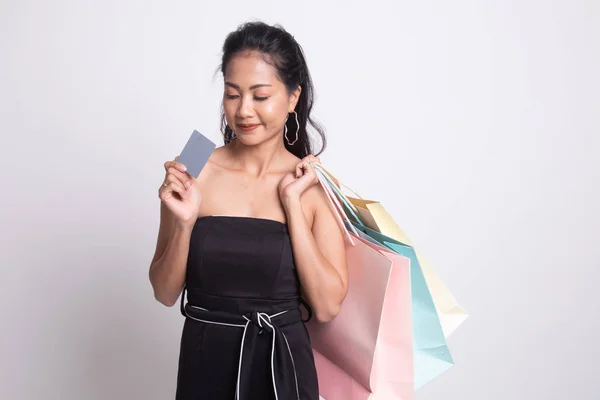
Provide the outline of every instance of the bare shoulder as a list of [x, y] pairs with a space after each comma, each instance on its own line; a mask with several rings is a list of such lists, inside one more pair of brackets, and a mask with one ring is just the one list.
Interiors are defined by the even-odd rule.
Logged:
[[216, 148], [211, 155], [208, 160], [207, 165], [208, 166], [213, 169], [223, 168], [227, 163], [230, 154], [226, 146], [221, 146]]
[[303, 202], [306, 206], [306, 210], [309, 213], [312, 223], [313, 228], [317, 219], [321, 219], [325, 216], [326, 219], [330, 219], [333, 215], [328, 197], [320, 183], [316, 183], [316, 184], [307, 189], [303, 196]]
[[219, 164], [225, 161], [230, 155], [229, 149], [228, 149], [226, 145], [222, 145], [224, 146], [217, 147], [213, 152], [209, 158], [209, 161], [215, 163]]
[[224, 167], [227, 163], [228, 152], [224, 145], [220, 147], [216, 148], [210, 156], [200, 174], [197, 179], [198, 183], [203, 186], [210, 181], [216, 176], [223, 173], [225, 169]]
[[[309, 223], [313, 229], [322, 224], [315, 224], [316, 220], [325, 221], [332, 221], [335, 217], [331, 209], [328, 197], [320, 183], [316, 182], [303, 193], [302, 200], [303, 208]], [[290, 160], [291, 170], [295, 172], [296, 166], [303, 160], [289, 152]]]

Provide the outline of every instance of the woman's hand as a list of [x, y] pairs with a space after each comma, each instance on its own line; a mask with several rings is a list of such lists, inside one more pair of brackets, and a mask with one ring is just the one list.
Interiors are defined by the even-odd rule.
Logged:
[[312, 186], [319, 182], [318, 178], [314, 169], [309, 163], [320, 163], [320, 160], [317, 156], [309, 155], [305, 157], [297, 164], [295, 173], [290, 172], [283, 177], [280, 182], [278, 188], [280, 198], [285, 208], [289, 203], [299, 202], [303, 193]]
[[177, 161], [178, 156], [172, 161], [167, 161], [164, 165], [166, 171], [164, 180], [158, 192], [161, 200], [171, 212], [175, 219], [175, 223], [185, 227], [193, 226], [197, 218], [201, 201], [201, 195], [195, 179], [186, 172], [186, 167]]

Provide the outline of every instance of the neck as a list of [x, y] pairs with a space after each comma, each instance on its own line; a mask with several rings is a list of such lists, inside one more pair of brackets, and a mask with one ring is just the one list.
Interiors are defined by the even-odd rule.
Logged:
[[282, 168], [282, 161], [287, 151], [282, 140], [280, 135], [277, 135], [272, 138], [262, 143], [255, 145], [246, 145], [236, 138], [230, 145], [232, 154], [234, 158], [234, 165], [236, 169], [240, 169], [253, 176], [259, 178], [264, 176], [274, 170], [278, 170]]

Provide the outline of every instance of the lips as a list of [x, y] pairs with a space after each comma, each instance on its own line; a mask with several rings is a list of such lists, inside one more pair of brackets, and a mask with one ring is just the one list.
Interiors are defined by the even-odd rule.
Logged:
[[249, 131], [253, 130], [259, 126], [259, 124], [247, 124], [241, 125], [241, 124], [237, 126], [244, 131]]

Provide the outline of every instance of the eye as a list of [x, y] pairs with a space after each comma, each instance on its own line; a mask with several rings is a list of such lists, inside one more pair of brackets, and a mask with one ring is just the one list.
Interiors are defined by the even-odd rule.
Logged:
[[226, 94], [225, 97], [228, 99], [234, 99], [240, 97], [237, 95]]
[[260, 101], [264, 101], [268, 99], [268, 97], [255, 97], [255, 100]]

